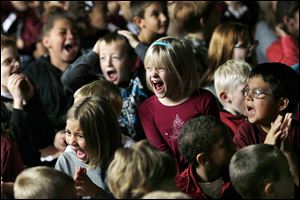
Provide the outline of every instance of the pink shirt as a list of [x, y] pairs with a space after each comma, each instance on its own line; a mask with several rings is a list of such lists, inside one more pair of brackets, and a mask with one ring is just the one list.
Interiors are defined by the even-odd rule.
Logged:
[[219, 117], [219, 113], [216, 99], [209, 91], [201, 89], [200, 88], [198, 92], [197, 92], [184, 102], [178, 105], [174, 106], [166, 106], [160, 103], [157, 97], [153, 96], [146, 100], [140, 105], [139, 110], [139, 116], [147, 138], [152, 145], [161, 150], [171, 153], [175, 158], [177, 162], [179, 172], [183, 171], [188, 165], [186, 163], [179, 151], [178, 144], [178, 139], [182, 126], [190, 119], [200, 115], [214, 115]]
[[294, 37], [288, 35], [278, 39], [269, 46], [266, 51], [266, 55], [269, 62], [278, 62], [291, 66], [296, 64], [299, 63], [299, 48], [298, 43], [295, 39]]

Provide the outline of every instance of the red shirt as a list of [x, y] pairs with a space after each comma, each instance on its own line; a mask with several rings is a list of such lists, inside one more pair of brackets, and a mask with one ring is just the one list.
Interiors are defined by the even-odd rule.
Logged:
[[171, 153], [175, 158], [177, 162], [179, 172], [183, 171], [188, 165], [183, 158], [180, 153], [178, 147], [178, 136], [179, 136], [181, 127], [183, 126], [185, 122], [194, 117], [201, 115], [214, 115], [219, 117], [219, 113], [218, 109], [217, 102], [213, 94], [206, 90], [200, 89], [199, 92], [192, 95], [189, 99], [182, 103], [178, 105], [174, 106], [165, 106], [159, 102], [158, 98], [155, 95], [146, 100], [140, 105], [139, 110], [139, 116], [147, 138], [152, 145], [161, 150]]
[[19, 152], [15, 141], [9, 139], [8, 135], [5, 133], [1, 133], [1, 177], [3, 177], [3, 181], [8, 182], [14, 182], [17, 176], [24, 168], [24, 166]]
[[[264, 143], [267, 134], [260, 126], [256, 124], [252, 124], [247, 121], [245, 121], [245, 122], [238, 130], [236, 135], [234, 136], [233, 141], [237, 146], [238, 149], [253, 144], [259, 144]], [[295, 153], [299, 154], [299, 122], [296, 120], [292, 120], [291, 129], [287, 139], [288, 139], [289, 144], [291, 144], [292, 148], [293, 149]]]
[[[212, 199], [212, 198], [204, 193], [198, 183], [197, 179], [197, 175], [195, 171], [190, 164], [189, 167], [185, 170], [179, 175], [176, 176], [176, 185], [179, 190], [189, 195], [191, 198], [196, 199]], [[221, 193], [221, 198], [224, 199], [241, 199], [240, 195], [236, 192], [229, 181], [229, 180], [226, 175], [223, 177], [224, 185], [222, 186]]]
[[293, 36], [288, 35], [281, 38], [280, 38], [272, 43], [266, 50], [266, 55], [269, 62], [278, 62], [291, 66], [295, 64], [299, 63], [299, 48], [298, 43]]
[[236, 133], [238, 128], [245, 122], [245, 118], [243, 116], [239, 115], [234, 115], [226, 111], [220, 111], [220, 119], [223, 123], [229, 127], [232, 133], [232, 136], [233, 138]]

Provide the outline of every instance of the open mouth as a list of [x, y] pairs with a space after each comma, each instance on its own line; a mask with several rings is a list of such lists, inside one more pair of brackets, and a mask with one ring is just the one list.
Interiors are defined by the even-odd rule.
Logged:
[[86, 153], [83, 151], [79, 149], [78, 149], [74, 151], [76, 152], [76, 154], [79, 159], [84, 159], [86, 157]]
[[65, 46], [64, 44], [64, 49], [69, 52], [74, 46], [75, 45], [70, 44], [66, 44]]
[[154, 80], [156, 81], [152, 81], [152, 83], [153, 87], [156, 92], [161, 92], [163, 89], [164, 85], [163, 81], [159, 80]]
[[108, 76], [110, 81], [116, 81], [117, 79], [117, 72], [114, 70], [110, 70], [112, 71], [107, 71], [107, 76]]
[[255, 109], [253, 107], [249, 106], [245, 107], [247, 108], [248, 116], [253, 116], [255, 113]]

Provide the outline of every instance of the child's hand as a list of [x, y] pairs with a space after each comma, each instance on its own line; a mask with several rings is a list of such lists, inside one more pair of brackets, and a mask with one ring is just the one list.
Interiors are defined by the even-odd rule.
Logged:
[[267, 134], [266, 138], [265, 139], [264, 143], [267, 144], [275, 145], [279, 137], [283, 134], [281, 129], [280, 128], [282, 124], [282, 118], [284, 118], [280, 115], [278, 115], [278, 116], [274, 122], [272, 123], [271, 124], [271, 128]]
[[280, 148], [282, 152], [289, 152], [291, 151], [291, 147], [288, 143], [288, 141], [287, 139], [290, 132], [291, 125], [292, 119], [292, 114], [290, 113], [286, 113], [285, 117], [280, 128], [281, 129], [283, 133], [280, 138]]
[[107, 195], [107, 194], [103, 189], [99, 187], [90, 180], [86, 173], [86, 169], [82, 167], [76, 167], [76, 170], [74, 178], [75, 182], [75, 186], [77, 191], [77, 195], [80, 196], [90, 196], [93, 198], [98, 198], [99, 196], [104, 197], [108, 196]]
[[287, 35], [288, 35], [288, 34], [285, 29], [285, 25], [282, 23], [278, 24], [277, 24], [275, 28], [275, 31], [278, 37], [283, 37]]
[[62, 130], [58, 131], [55, 135], [54, 142], [53, 146], [54, 144], [54, 147], [60, 151], [64, 151], [67, 146], [66, 140], [65, 138], [65, 134], [64, 130]]
[[140, 43], [136, 35], [129, 31], [125, 30], [120, 30], [119, 29], [118, 34], [122, 35], [127, 38], [131, 46], [131, 47], [135, 49], [138, 44]]

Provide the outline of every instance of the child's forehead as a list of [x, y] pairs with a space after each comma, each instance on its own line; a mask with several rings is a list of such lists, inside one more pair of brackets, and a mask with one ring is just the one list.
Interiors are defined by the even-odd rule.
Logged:
[[54, 21], [52, 29], [63, 28], [68, 27], [69, 29], [69, 27], [73, 28], [70, 20], [66, 18], [60, 18], [58, 19], [57, 19]]
[[258, 75], [259, 76], [254, 76], [249, 78], [247, 82], [247, 86], [250, 87], [252, 86], [265, 88], [266, 87], [271, 87], [270, 83], [266, 82], [263, 78], [262, 76]]

